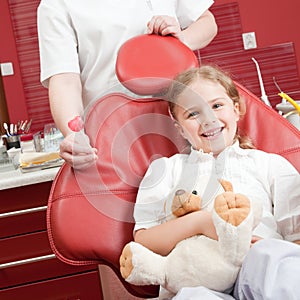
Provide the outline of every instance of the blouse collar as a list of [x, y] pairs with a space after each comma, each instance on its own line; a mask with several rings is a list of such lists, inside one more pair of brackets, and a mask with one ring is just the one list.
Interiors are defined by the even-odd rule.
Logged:
[[[209, 161], [214, 159], [213, 152], [207, 153], [206, 153], [202, 150], [204, 149], [196, 150], [191, 147], [191, 151], [189, 155], [188, 160], [190, 162], [202, 162]], [[237, 141], [232, 145], [227, 147], [219, 154], [217, 158], [226, 155], [230, 155], [243, 156], [247, 155], [248, 151], [245, 151], [247, 150], [241, 148], [238, 141]]]

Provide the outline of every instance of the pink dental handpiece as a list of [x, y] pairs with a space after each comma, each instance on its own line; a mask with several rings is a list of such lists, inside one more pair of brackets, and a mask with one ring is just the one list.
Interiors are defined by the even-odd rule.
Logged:
[[81, 131], [84, 127], [84, 123], [81, 117], [79, 116], [74, 117], [73, 119], [68, 122], [68, 126], [72, 131], [77, 132]]

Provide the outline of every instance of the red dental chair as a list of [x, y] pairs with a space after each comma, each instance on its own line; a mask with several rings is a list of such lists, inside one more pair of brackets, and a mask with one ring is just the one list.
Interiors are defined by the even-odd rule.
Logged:
[[[157, 296], [158, 288], [153, 286], [140, 287], [128, 284], [119, 276], [119, 256], [124, 245], [131, 240], [134, 221], [132, 216], [135, 199], [139, 183], [152, 160], [161, 156], [170, 156], [186, 149], [186, 144], [176, 131], [168, 114], [167, 102], [157, 96], [153, 98], [144, 95], [158, 94], [165, 89], [170, 80], [179, 72], [198, 65], [198, 61], [193, 52], [174, 38], [151, 35], [143, 35], [130, 40], [121, 47], [117, 60], [116, 71], [118, 77], [125, 87], [141, 96], [131, 97], [121, 93], [111, 93], [96, 101], [87, 114], [85, 122], [85, 130], [89, 137], [92, 145], [97, 148], [99, 158], [96, 164], [83, 171], [76, 171], [66, 164], [62, 166], [54, 181], [49, 199], [47, 214], [48, 233], [51, 247], [56, 256], [65, 263], [74, 265], [105, 264], [114, 270], [129, 293], [139, 297], [148, 298]], [[300, 171], [300, 132], [254, 95], [238, 84], [241, 95], [246, 99], [247, 113], [240, 123], [240, 127], [254, 142], [257, 148], [270, 152], [277, 153], [287, 158]]]

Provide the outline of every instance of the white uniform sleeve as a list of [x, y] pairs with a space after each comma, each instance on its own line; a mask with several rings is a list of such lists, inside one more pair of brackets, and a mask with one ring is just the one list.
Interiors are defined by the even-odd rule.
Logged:
[[142, 228], [149, 228], [162, 223], [166, 219], [165, 206], [165, 202], [170, 196], [170, 195], [174, 181], [172, 174], [172, 166], [168, 158], [161, 158], [152, 162], [145, 175], [141, 182], [137, 196], [136, 202], [134, 210], [135, 227], [134, 229], [135, 231]]
[[77, 43], [76, 36], [69, 17], [65, 9], [65, 12], [61, 1], [51, 0], [49, 1], [42, 1], [38, 8], [38, 32], [40, 52], [41, 73], [40, 78], [43, 85], [47, 87], [48, 85], [48, 79], [53, 75], [66, 72], [80, 73], [77, 50]]
[[274, 156], [270, 164], [270, 178], [271, 188], [273, 195], [274, 214], [277, 224], [279, 233], [287, 240], [292, 241], [300, 239], [300, 176], [297, 170], [285, 159], [279, 156]]
[[186, 28], [187, 27], [193, 22], [197, 20], [205, 11], [209, 9], [214, 2], [213, 0], [178, 0], [177, 12], [177, 16], [182, 28]]

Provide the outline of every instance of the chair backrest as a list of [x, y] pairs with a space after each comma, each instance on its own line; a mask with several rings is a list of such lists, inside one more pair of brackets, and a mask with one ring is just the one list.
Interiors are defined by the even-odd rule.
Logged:
[[[86, 116], [85, 123], [85, 130], [89, 137], [92, 145], [97, 148], [99, 158], [96, 164], [81, 172], [74, 170], [68, 165], [64, 164], [55, 178], [49, 198], [47, 214], [48, 233], [51, 246], [57, 257], [68, 264], [79, 265], [102, 263], [110, 265], [119, 274], [119, 256], [124, 245], [131, 240], [134, 225], [133, 210], [138, 186], [140, 181], [152, 160], [160, 156], [170, 156], [182, 150], [186, 145], [175, 129], [173, 123], [168, 114], [168, 104], [159, 98], [145, 97], [146, 96], [133, 98], [122, 93], [111, 93], [103, 97], [93, 104]], [[163, 37], [155, 35], [142, 35], [128, 41], [119, 51], [116, 67], [116, 73], [120, 81], [129, 89], [139, 95], [157, 94], [165, 89], [174, 75], [188, 68], [198, 66], [198, 59], [190, 49], [173, 37]], [[152, 297], [157, 294], [157, 287], [139, 287], [124, 283], [129, 292], [137, 296]]]
[[243, 86], [236, 82], [240, 94], [246, 101], [247, 112], [244, 118], [240, 121], [239, 126], [240, 130], [251, 138], [256, 148], [267, 152], [279, 154], [284, 157], [292, 163], [296, 169], [300, 172], [300, 131], [279, 114], [273, 109], [266, 105], [257, 97]]
[[[69, 264], [82, 265], [103, 263], [109, 265], [119, 274], [119, 256], [124, 245], [131, 240], [134, 221], [132, 216], [138, 185], [148, 167], [150, 161], [160, 156], [170, 156], [183, 150], [186, 145], [175, 129], [169, 116], [166, 101], [157, 98], [145, 97], [133, 98], [120, 93], [111, 93], [98, 100], [91, 108], [85, 120], [85, 131], [89, 135], [92, 145], [98, 149], [99, 159], [95, 165], [84, 171], [76, 171], [66, 164], [62, 166], [53, 183], [48, 203], [47, 218], [48, 235], [52, 249], [58, 258]], [[176, 73], [198, 65], [198, 61], [193, 52], [175, 38], [152, 35], [143, 35], [127, 41], [120, 50], [117, 61], [116, 72], [122, 84], [139, 95], [155, 94], [164, 89]], [[247, 100], [248, 112], [240, 124], [241, 128], [251, 137], [261, 150], [282, 154], [300, 170], [300, 163], [298, 158], [300, 133], [285, 120], [250, 92], [238, 85], [240, 92]], [[143, 287], [133, 286], [120, 279], [129, 292], [139, 297], [154, 297], [157, 293], [157, 287]]]

